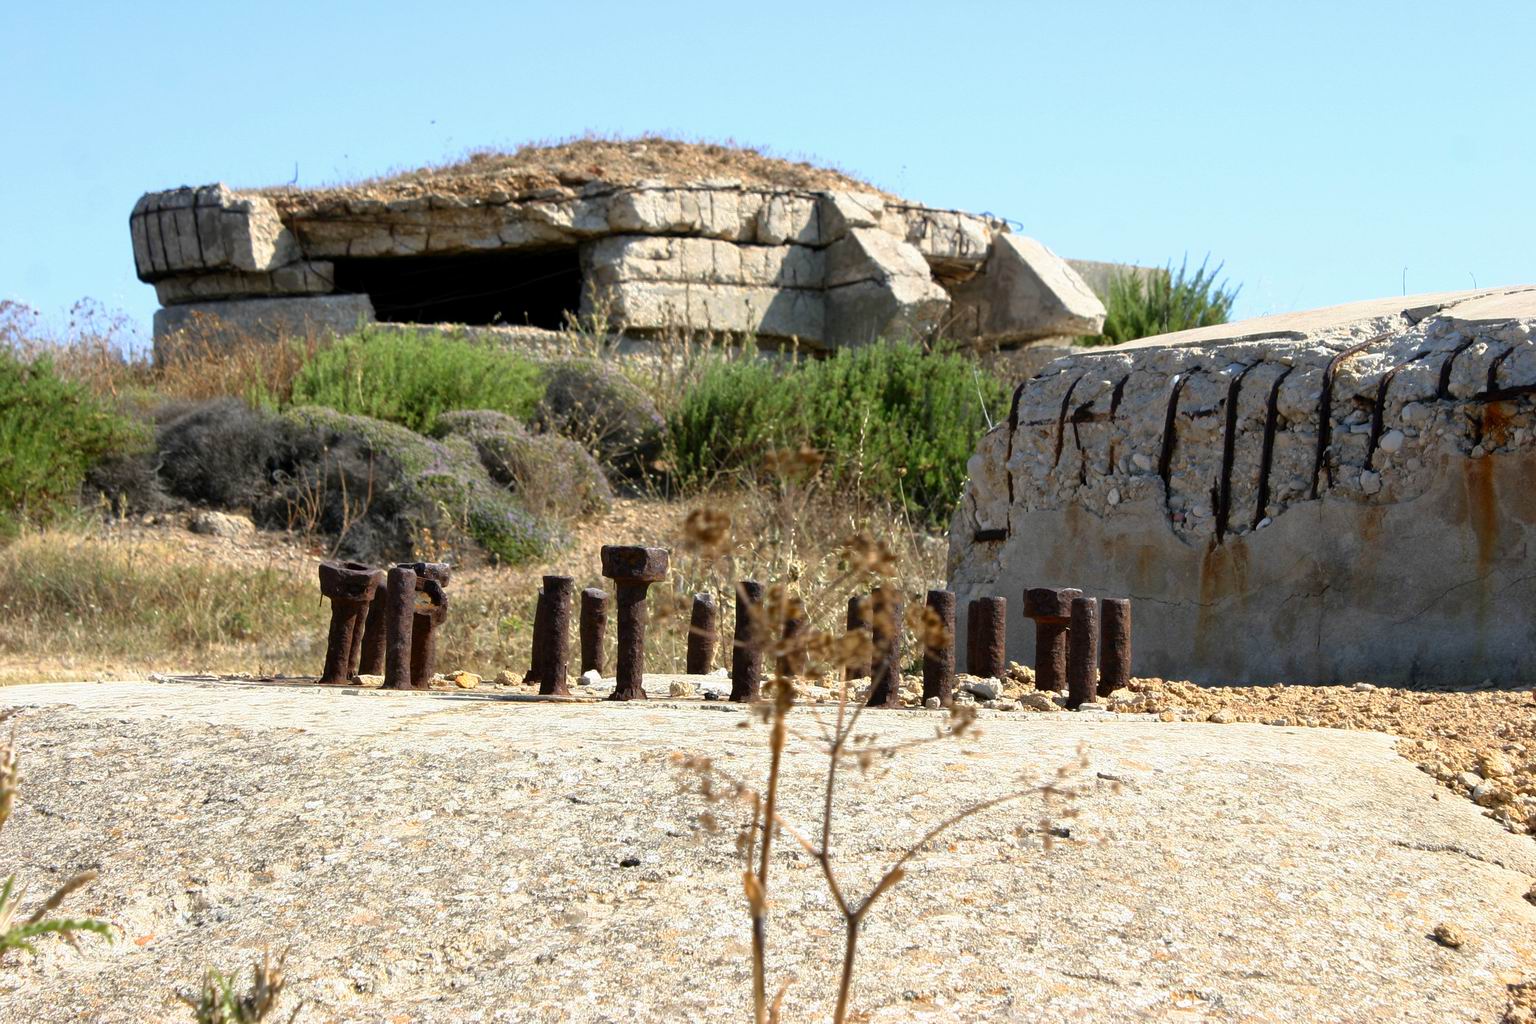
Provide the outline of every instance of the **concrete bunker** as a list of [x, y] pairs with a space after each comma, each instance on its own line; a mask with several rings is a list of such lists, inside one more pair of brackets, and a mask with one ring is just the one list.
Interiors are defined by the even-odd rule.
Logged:
[[[755, 339], [761, 345], [824, 352], [883, 338], [936, 337], [982, 349], [1016, 351], [1042, 341], [1098, 332], [1104, 307], [1073, 265], [996, 217], [917, 205], [832, 171], [763, 157], [751, 151], [650, 139], [611, 143], [590, 140], [511, 153], [350, 187], [237, 191], [219, 184], [148, 193], [137, 202], [129, 221], [138, 276], [157, 289], [156, 345], [194, 327], [216, 323], [246, 335], [320, 329], [343, 331], [373, 321], [545, 330], [564, 328], [573, 316], [638, 341], [676, 331]], [[1081, 264], [1090, 276], [1104, 265]]]

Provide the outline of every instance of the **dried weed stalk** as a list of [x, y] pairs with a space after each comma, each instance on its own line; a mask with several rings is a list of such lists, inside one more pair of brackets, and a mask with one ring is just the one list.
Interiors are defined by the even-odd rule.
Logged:
[[[0, 885], [0, 961], [14, 949], [36, 954], [33, 939], [54, 933], [74, 945], [80, 933], [97, 933], [112, 942], [111, 930], [105, 922], [83, 919], [49, 917], [68, 896], [92, 882], [98, 875], [93, 869], [76, 874], [64, 882], [25, 919], [20, 917], [25, 888], [17, 888], [15, 874], [7, 876]], [[12, 737], [0, 745], [0, 828], [4, 825], [12, 811], [21, 776], [13, 731]], [[13, 710], [0, 713], [0, 722], [14, 714]]]
[[[196, 1024], [261, 1024], [275, 1009], [287, 982], [283, 970], [286, 952], [273, 963], [269, 952], [263, 954], [262, 960], [252, 966], [251, 987], [242, 993], [236, 990], [238, 978], [210, 968], [205, 972], [200, 989], [196, 992], [178, 992], [176, 997], [192, 1009]], [[290, 1023], [296, 1019], [303, 1007], [302, 1001], [287, 1018]]]
[[[863, 894], [849, 893], [838, 870], [834, 847], [840, 779], [846, 767], [864, 773], [908, 750], [933, 743], [977, 737], [976, 710], [971, 706], [955, 706], [933, 736], [883, 743], [875, 733], [859, 730], [866, 704], [851, 688], [864, 680], [842, 680], [835, 684], [836, 708], [832, 720], [813, 715], [814, 731], [798, 731], [790, 723], [796, 707], [797, 680], [788, 670], [813, 662], [846, 676], [845, 667], [869, 662], [871, 629], [839, 630], [804, 628], [785, 634], [786, 619], [805, 614], [806, 602], [782, 585], [770, 585], [753, 613], [752, 640], [774, 671], [755, 710], [768, 729], [769, 766], [761, 788], [723, 774], [708, 756], [675, 756], [684, 779], [710, 805], [728, 802], [745, 806], [749, 817], [737, 834], [737, 848], [744, 861], [742, 882], [751, 923], [754, 1013], [757, 1024], [779, 1021], [788, 983], [781, 984], [770, 999], [766, 965], [770, 913], [772, 853], [777, 836], [786, 835], [817, 863], [830, 896], [843, 922], [844, 942], [833, 1020], [837, 1024], [849, 1021], [860, 932], [877, 902], [905, 878], [911, 861], [947, 832], [973, 816], [1032, 797], [1040, 797], [1043, 812], [1037, 821], [1014, 827], [1015, 838], [1038, 834], [1046, 851], [1053, 847], [1053, 821], [1077, 816], [1073, 802], [1082, 792], [1073, 779], [1087, 766], [1086, 751], [1048, 778], [963, 807], [938, 822], [898, 855]], [[787, 820], [779, 806], [789, 739], [795, 738], [819, 750], [827, 759], [822, 773], [820, 822], [814, 830]], [[897, 585], [898, 559], [885, 543], [861, 533], [847, 540], [840, 549], [841, 572], [827, 583], [832, 607], [845, 606], [848, 592], [870, 582]], [[699, 557], [719, 559], [733, 575], [735, 548], [728, 539], [730, 522], [717, 511], [693, 513], [685, 525], [686, 549]], [[917, 604], [906, 622], [923, 645], [935, 646], [948, 641], [941, 624]], [[719, 830], [717, 815], [707, 809], [698, 819], [707, 832]], [[891, 612], [876, 602], [865, 605], [877, 616]], [[874, 622], [874, 633], [902, 624]]]

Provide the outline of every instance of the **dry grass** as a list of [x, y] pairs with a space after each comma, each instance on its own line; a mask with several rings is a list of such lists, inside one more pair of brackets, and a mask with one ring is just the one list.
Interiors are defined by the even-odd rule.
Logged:
[[355, 183], [310, 190], [279, 186], [260, 190], [286, 210], [297, 210], [342, 199], [366, 197], [388, 199], [434, 194], [481, 196], [496, 192], [523, 193], [546, 188], [576, 188], [594, 181], [622, 185], [649, 179], [677, 183], [730, 178], [748, 185], [804, 190], [847, 189], [869, 192], [879, 190], [848, 173], [803, 159], [785, 159], [733, 142], [686, 141], [654, 135], [626, 138], [588, 136], [547, 143], [530, 143], [513, 150], [479, 149], [449, 163], [396, 172]]

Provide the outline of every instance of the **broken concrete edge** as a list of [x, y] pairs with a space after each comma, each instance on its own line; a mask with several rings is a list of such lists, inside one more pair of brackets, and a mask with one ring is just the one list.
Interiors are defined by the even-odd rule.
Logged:
[[[950, 532], [950, 578], [964, 608], [975, 596], [1012, 596], [1049, 580], [1077, 580], [1093, 596], [1130, 597], [1138, 602], [1134, 673], [1211, 682], [1372, 682], [1437, 685], [1485, 678], [1505, 682], [1536, 678], [1536, 656], [1523, 617], [1500, 612], [1536, 599], [1536, 525], [1525, 498], [1536, 469], [1536, 288], [1523, 286], [1366, 303], [1232, 325], [1071, 355], [1018, 385], [1007, 421], [981, 439]], [[1009, 625], [1010, 655], [1025, 661], [1034, 639], [1017, 616]]]
[[[1008, 345], [1049, 336], [1096, 333], [1104, 309], [1071, 267], [1040, 245], [1009, 235], [1007, 223], [990, 217], [890, 202], [874, 194], [765, 189], [716, 182], [544, 190], [521, 198], [419, 197], [397, 201], [357, 200], [308, 207], [218, 185], [146, 194], [136, 205], [129, 222], [139, 278], [155, 284], [162, 303], [174, 305], [318, 296], [335, 292], [339, 261], [576, 247], [583, 270], [579, 316], [606, 318], [622, 332], [700, 330], [799, 339], [814, 347], [858, 344], [881, 337], [985, 330], [975, 338]], [[950, 283], [964, 282], [987, 316], [950, 317]], [[1023, 260], [996, 257], [1023, 249], [1030, 255]], [[176, 318], [156, 318], [172, 331]]]

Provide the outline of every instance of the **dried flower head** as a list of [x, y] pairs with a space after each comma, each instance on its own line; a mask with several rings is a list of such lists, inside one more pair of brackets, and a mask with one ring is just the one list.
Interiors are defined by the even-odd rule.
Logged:
[[845, 570], [850, 572], [867, 573], [891, 578], [896, 575], [899, 561], [886, 542], [861, 532], [845, 540], [841, 547], [841, 555]]
[[711, 557], [718, 557], [730, 552], [732, 519], [726, 511], [708, 507], [701, 507], [691, 511], [685, 519], [682, 546], [687, 550]]

